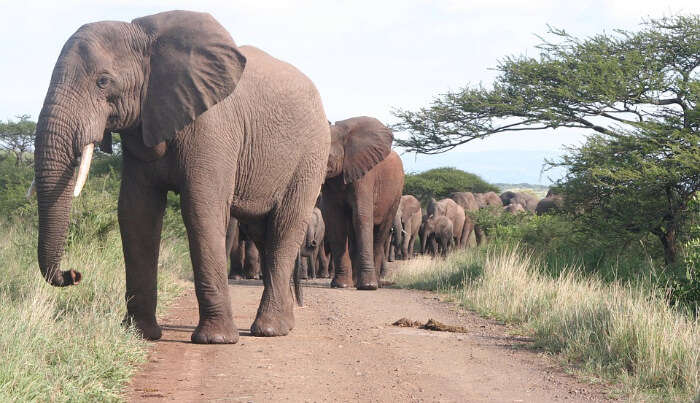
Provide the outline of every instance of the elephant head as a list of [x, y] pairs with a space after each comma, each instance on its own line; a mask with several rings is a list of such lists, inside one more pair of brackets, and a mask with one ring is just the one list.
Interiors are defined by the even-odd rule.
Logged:
[[331, 145], [327, 167], [327, 178], [333, 178], [342, 174], [344, 183], [351, 183], [361, 177], [390, 154], [393, 140], [393, 132], [374, 117], [354, 117], [331, 124]]
[[[210, 14], [176, 11], [139, 18], [130, 23], [109, 21], [84, 25], [67, 40], [59, 56], [53, 71], [48, 90], [37, 124], [35, 150], [35, 176], [39, 215], [38, 262], [44, 278], [53, 286], [65, 286], [80, 282], [81, 274], [75, 270], [63, 271], [59, 268], [68, 228], [71, 198], [79, 194], [87, 176], [94, 144], [102, 143], [103, 150], [111, 148], [109, 132], [122, 132], [125, 143], [138, 144], [145, 150], [154, 149], [164, 152], [167, 142], [199, 115], [231, 94], [242, 75], [246, 61], [225, 29]], [[74, 168], [79, 164], [77, 175]]]

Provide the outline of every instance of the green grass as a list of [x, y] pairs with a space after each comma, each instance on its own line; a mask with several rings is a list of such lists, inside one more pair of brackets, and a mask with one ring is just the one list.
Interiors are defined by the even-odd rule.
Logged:
[[[78, 286], [54, 288], [45, 283], [39, 271], [36, 258], [37, 227], [36, 202], [27, 203], [10, 212], [4, 212], [10, 217], [0, 220], [0, 339], [0, 401], [122, 401], [125, 384], [146, 356], [149, 344], [120, 325], [125, 311], [123, 258], [116, 214], [118, 175], [110, 174], [94, 177], [92, 173], [85, 191], [73, 204], [70, 233], [61, 267], [77, 269], [83, 273], [83, 281]], [[178, 217], [169, 209], [161, 252], [159, 276], [159, 309], [163, 309], [181, 290], [183, 275], [191, 270], [184, 237], [177, 236], [181, 231]]]
[[652, 288], [604, 281], [573, 268], [563, 268], [557, 278], [545, 273], [542, 263], [516, 247], [458, 252], [445, 259], [420, 258], [403, 263], [395, 272], [393, 280], [401, 287], [416, 288], [441, 292], [481, 315], [519, 326], [519, 331], [534, 337], [536, 347], [556, 354], [570, 367], [586, 376], [616, 383], [621, 391], [632, 401], [692, 401], [700, 390], [700, 322], [690, 314], [670, 307], [667, 300]]

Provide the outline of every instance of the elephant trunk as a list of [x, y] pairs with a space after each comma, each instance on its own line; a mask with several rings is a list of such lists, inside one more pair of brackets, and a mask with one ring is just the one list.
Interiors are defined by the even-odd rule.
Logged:
[[[65, 108], [52, 97], [51, 89], [37, 123], [35, 147], [35, 178], [39, 220], [38, 253], [38, 260], [40, 271], [48, 283], [54, 286], [65, 286], [78, 284], [83, 276], [75, 270], [60, 271], [60, 264], [68, 231], [71, 203], [76, 182], [74, 178], [74, 163], [76, 159], [74, 143], [76, 138], [82, 138], [78, 134], [78, 125], [63, 117]], [[85, 152], [89, 147], [83, 147], [83, 153], [79, 180], [84, 182], [84, 178], [87, 174], [91, 152]]]

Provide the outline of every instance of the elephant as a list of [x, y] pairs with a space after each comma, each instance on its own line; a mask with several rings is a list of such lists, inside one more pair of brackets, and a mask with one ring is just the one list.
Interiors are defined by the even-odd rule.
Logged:
[[527, 192], [520, 192], [506, 191], [499, 196], [503, 206], [507, 206], [511, 203], [518, 203], [522, 205], [525, 210], [534, 214], [538, 201], [537, 197]]
[[[453, 225], [453, 231], [454, 243], [456, 247], [464, 247], [467, 243], [472, 229], [471, 220], [467, 221], [467, 218], [464, 209], [453, 200], [448, 198], [437, 201], [431, 197], [426, 209], [427, 214], [423, 218], [423, 223], [429, 220], [433, 217], [440, 216], [445, 216], [449, 218]], [[426, 227], [422, 229], [426, 232], [420, 233], [421, 245], [421, 253], [426, 253], [426, 243], [431, 234]]]
[[[158, 259], [161, 229], [168, 190], [179, 194], [188, 239], [200, 319], [190, 338], [195, 343], [236, 343], [239, 336], [233, 317], [227, 281], [226, 231], [232, 216], [259, 247], [264, 289], [251, 332], [253, 336], [282, 336], [294, 329], [294, 304], [290, 282], [296, 257], [319, 190], [329, 174], [333, 183], [361, 193], [365, 189], [353, 183], [390, 153], [391, 133], [385, 133], [383, 147], [361, 136], [354, 140], [342, 132], [335, 142], [346, 144], [345, 159], [342, 146], [332, 145], [330, 129], [318, 91], [310, 79], [294, 67], [252, 46], [237, 46], [227, 31], [208, 13], [173, 11], [137, 18], [131, 22], [105, 21], [83, 25], [67, 40], [56, 62], [36, 128], [35, 171], [39, 221], [37, 254], [40, 272], [49, 284], [60, 287], [78, 284], [82, 278], [80, 271], [60, 269], [68, 229], [72, 197], [77, 197], [85, 184], [95, 144], [105, 151], [111, 150], [111, 132], [122, 134], [123, 162], [118, 214], [125, 263], [127, 311], [123, 323], [132, 326], [146, 339], [159, 339], [162, 331], [156, 320]], [[372, 277], [362, 274], [364, 287], [373, 284]], [[402, 186], [402, 180], [392, 177], [389, 182]]]
[[400, 200], [399, 207], [393, 222], [392, 229], [391, 245], [400, 259], [409, 259], [413, 257], [414, 246], [422, 220], [422, 211], [420, 203], [417, 198], [411, 195], [403, 195]]
[[538, 216], [552, 212], [556, 212], [562, 210], [564, 206], [564, 199], [562, 195], [552, 193], [548, 193], [548, 196], [540, 200], [536, 205], [535, 212]]
[[[404, 179], [403, 166], [399, 156], [391, 150], [393, 135], [390, 129], [374, 118], [362, 116], [340, 121], [331, 126], [332, 145], [328, 161], [329, 173], [322, 189], [322, 211], [335, 271], [330, 287], [344, 288], [355, 285], [358, 290], [376, 290], [379, 286], [379, 280], [385, 269], [385, 246], [400, 201]], [[359, 145], [369, 146], [374, 152], [363, 157], [359, 156], [356, 149]], [[365, 174], [350, 166], [355, 165], [370, 169]]]
[[525, 208], [519, 203], [511, 203], [506, 206], [502, 207], [505, 212], [513, 214], [522, 213], [526, 212]]
[[230, 258], [229, 279], [239, 280], [244, 278], [249, 279], [255, 279], [259, 278], [261, 273], [259, 252], [255, 242], [246, 235], [240, 228], [238, 220], [233, 216], [230, 220], [226, 237], [226, 249]]
[[[495, 214], [500, 214], [501, 210], [502, 204], [498, 196], [493, 192], [480, 193], [462, 192], [455, 192], [450, 197], [458, 204], [463, 207], [466, 213], [477, 211], [484, 208], [489, 208]], [[477, 245], [483, 245], [486, 241], [486, 235], [484, 230], [479, 224], [474, 222], [468, 214], [466, 216], [467, 224], [470, 227], [465, 245], [468, 245], [469, 236], [471, 235], [471, 229], [473, 229]]]
[[504, 205], [499, 197], [495, 192], [490, 191], [483, 193], [474, 193], [474, 196], [479, 208], [498, 207], [498, 211]]
[[476, 211], [480, 208], [474, 194], [470, 192], [455, 192], [450, 195], [451, 200], [452, 199], [466, 211], [464, 212]]
[[314, 208], [313, 214], [306, 231], [305, 239], [300, 248], [300, 257], [297, 270], [300, 270], [300, 278], [316, 278], [317, 274], [320, 277], [328, 277], [328, 256], [326, 252], [324, 243], [325, 233], [325, 226], [320, 208]]
[[428, 252], [435, 257], [438, 253], [445, 257], [449, 251], [455, 244], [453, 229], [453, 223], [448, 217], [443, 215], [444, 216], [431, 216], [424, 221], [421, 228], [421, 240], [426, 239], [423, 243], [426, 248], [424, 252]]

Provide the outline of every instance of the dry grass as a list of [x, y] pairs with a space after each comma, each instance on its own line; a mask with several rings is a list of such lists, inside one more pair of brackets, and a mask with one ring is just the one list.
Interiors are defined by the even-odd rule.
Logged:
[[634, 401], [652, 400], [691, 401], [700, 392], [700, 322], [689, 315], [671, 308], [662, 296], [641, 287], [631, 288], [617, 283], [607, 284], [597, 279], [580, 275], [576, 269], [567, 269], [557, 278], [542, 275], [539, 263], [515, 248], [510, 250], [490, 251], [468, 251], [453, 254], [446, 259], [419, 258], [405, 263], [395, 271], [392, 280], [402, 287], [426, 289], [447, 293], [466, 307], [482, 315], [520, 325], [523, 332], [533, 336], [537, 347], [556, 353], [568, 364], [587, 375], [618, 382], [622, 392]]
[[[118, 230], [114, 227], [100, 234], [99, 238], [72, 236], [62, 266], [79, 269], [84, 275], [81, 285], [64, 288], [54, 288], [45, 283], [39, 272], [36, 260], [36, 229], [30, 218], [13, 222], [0, 221], [0, 358], [0, 401], [121, 401], [123, 388], [137, 366], [146, 357], [147, 343], [120, 325], [125, 310], [123, 258]], [[178, 240], [170, 240], [163, 243], [159, 279], [160, 307], [176, 296], [179, 290], [178, 279], [181, 273], [190, 267], [183, 244]]]

